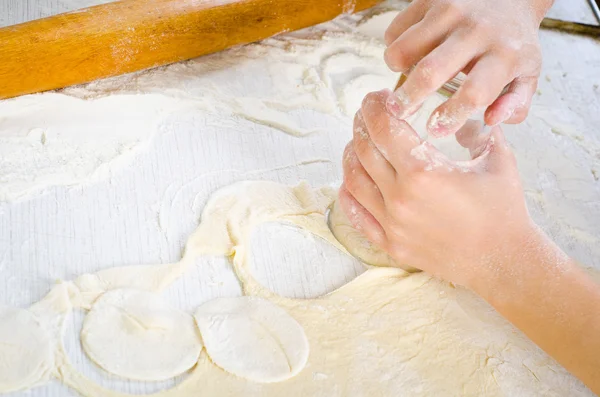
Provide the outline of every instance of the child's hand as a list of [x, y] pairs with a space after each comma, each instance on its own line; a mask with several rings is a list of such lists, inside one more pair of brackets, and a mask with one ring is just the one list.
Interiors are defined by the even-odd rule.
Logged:
[[[463, 86], [454, 96], [434, 112], [428, 125], [430, 133], [444, 135], [455, 133], [474, 111], [487, 108], [484, 119], [488, 125], [522, 122], [526, 118], [537, 84], [541, 66], [541, 55], [538, 39], [539, 24], [554, 0], [414, 0], [409, 7], [398, 15], [386, 32], [385, 39], [388, 46], [385, 56], [387, 64], [393, 71], [406, 72], [414, 66], [408, 79], [397, 93], [399, 100], [399, 117], [404, 118], [416, 110], [426, 98], [461, 71], [467, 73], [468, 77]], [[500, 96], [505, 86], [509, 86], [507, 92]]]
[[389, 253], [397, 263], [410, 265], [450, 281], [478, 290], [487, 288], [488, 283], [493, 283], [499, 271], [511, 271], [502, 267], [510, 255], [536, 236], [537, 231], [528, 214], [514, 157], [505, 142], [501, 130], [496, 128], [491, 142], [482, 155], [466, 167], [457, 167], [427, 143], [421, 143], [414, 130], [405, 122], [394, 117], [386, 107], [394, 94], [388, 90], [367, 95], [355, 119], [353, 140], [347, 148], [344, 158], [344, 183], [340, 191], [340, 205], [354, 225], [374, 243]]

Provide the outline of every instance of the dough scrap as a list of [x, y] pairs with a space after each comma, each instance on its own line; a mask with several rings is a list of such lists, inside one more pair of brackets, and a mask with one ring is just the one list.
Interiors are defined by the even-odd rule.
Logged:
[[0, 394], [32, 387], [46, 378], [54, 364], [50, 339], [45, 331], [40, 325], [32, 313], [26, 310], [0, 306]]
[[301, 325], [283, 309], [264, 299], [246, 296], [233, 298], [222, 298], [211, 301], [201, 306], [195, 313], [195, 318], [200, 330], [207, 352], [214, 363], [229, 372], [243, 378], [262, 383], [279, 382], [293, 377], [303, 369], [308, 359], [309, 347], [307, 338]]
[[194, 366], [200, 354], [202, 343], [192, 316], [167, 305], [159, 295], [145, 291], [130, 289], [118, 289], [106, 293], [98, 299], [85, 319], [81, 333], [81, 341], [86, 354], [97, 364], [108, 372], [128, 379], [153, 381], [164, 380], [180, 375]]

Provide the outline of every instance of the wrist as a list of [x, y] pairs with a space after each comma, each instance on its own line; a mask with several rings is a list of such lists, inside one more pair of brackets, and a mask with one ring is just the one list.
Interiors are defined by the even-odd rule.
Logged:
[[541, 229], [531, 221], [512, 230], [511, 235], [498, 244], [490, 260], [484, 264], [482, 274], [477, 279], [472, 287], [475, 292], [493, 306], [501, 305], [504, 301], [512, 299], [520, 299], [524, 289], [530, 288], [529, 281], [530, 276], [541, 277], [549, 263], [565, 262], [568, 258], [545, 234]]

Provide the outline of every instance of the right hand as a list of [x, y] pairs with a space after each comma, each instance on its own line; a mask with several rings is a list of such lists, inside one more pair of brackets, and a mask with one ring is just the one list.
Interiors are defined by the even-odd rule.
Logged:
[[529, 217], [514, 157], [499, 127], [494, 129], [491, 142], [484, 154], [465, 167], [457, 167], [427, 142], [421, 143], [415, 131], [405, 122], [394, 117], [387, 109], [386, 104], [393, 100], [391, 90], [368, 94], [355, 119], [354, 138], [347, 148], [344, 164], [344, 183], [340, 192], [340, 205], [357, 228], [365, 233], [370, 240], [390, 254], [396, 262], [416, 267], [441, 278], [480, 291], [497, 281], [498, 272], [512, 272], [502, 267], [519, 261], [507, 261], [508, 256], [520, 255], [524, 244], [538, 240], [540, 233]]

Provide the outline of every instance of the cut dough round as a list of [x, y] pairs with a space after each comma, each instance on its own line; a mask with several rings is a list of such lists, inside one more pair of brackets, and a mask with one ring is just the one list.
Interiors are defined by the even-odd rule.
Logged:
[[169, 306], [157, 294], [145, 291], [129, 289], [120, 289], [107, 292], [98, 299], [85, 319], [81, 333], [81, 341], [86, 354], [101, 367], [110, 373], [129, 379], [151, 381], [165, 380], [181, 374], [193, 367], [198, 360], [202, 346], [198, 331], [192, 316]]
[[255, 297], [218, 298], [201, 306], [195, 315], [207, 352], [214, 363], [232, 374], [257, 382], [265, 383], [282, 381], [291, 378], [300, 372], [307, 362], [309, 350], [308, 340], [301, 325], [283, 309], [266, 300]]
[[31, 312], [21, 309], [0, 306], [0, 394], [30, 387], [41, 381], [50, 371], [53, 359], [52, 348], [49, 337]]
[[330, 207], [327, 220], [330, 230], [339, 243], [344, 246], [351, 255], [368, 265], [380, 267], [398, 267], [407, 271], [416, 271], [416, 269], [406, 265], [398, 265], [385, 251], [374, 245], [359, 231], [353, 227], [350, 221], [336, 200]]

